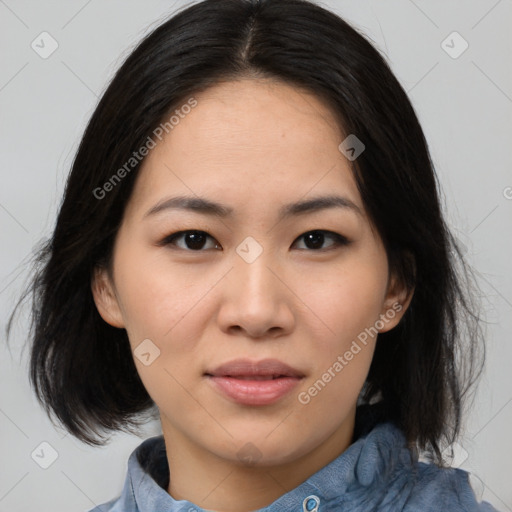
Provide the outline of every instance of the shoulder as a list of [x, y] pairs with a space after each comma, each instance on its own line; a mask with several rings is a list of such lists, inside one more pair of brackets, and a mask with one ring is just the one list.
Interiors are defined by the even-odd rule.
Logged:
[[128, 512], [129, 509], [122, 505], [121, 501], [121, 497], [118, 497], [103, 504], [99, 505], [92, 509], [87, 512]]
[[449, 468], [441, 468], [433, 464], [421, 462], [417, 462], [412, 471], [412, 475], [409, 494], [404, 506], [404, 512], [437, 512], [441, 510], [453, 512], [498, 512], [488, 502], [479, 503], [469, 481], [469, 474], [461, 469]]
[[469, 473], [460, 469], [441, 467], [435, 464], [420, 461], [410, 449], [403, 433], [399, 427], [392, 422], [380, 421], [370, 421], [367, 428], [347, 452], [353, 451], [356, 460], [354, 467], [355, 485], [366, 492], [366, 505], [371, 494], [372, 508], [367, 506], [366, 510], [377, 510], [381, 512], [439, 512], [440, 510], [448, 512], [497, 512], [489, 503], [479, 503], [469, 481]]
[[168, 470], [167, 461], [165, 457], [165, 447], [163, 436], [157, 436], [145, 440], [132, 452], [128, 460], [126, 477], [122, 491], [119, 496], [88, 511], [89, 512], [135, 512], [139, 510], [136, 497], [137, 491], [142, 489], [149, 492], [156, 488], [161, 487], [163, 482], [168, 478]]
[[120, 496], [102, 504], [96, 506], [87, 512], [136, 512], [139, 510], [131, 494], [124, 491]]

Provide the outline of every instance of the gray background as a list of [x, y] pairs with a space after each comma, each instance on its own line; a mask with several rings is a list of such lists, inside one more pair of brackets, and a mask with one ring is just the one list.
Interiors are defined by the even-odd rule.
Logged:
[[[67, 174], [82, 131], [110, 77], [138, 40], [184, 2], [107, 0], [71, 1], [0, 0], [0, 245], [0, 326], [2, 330], [0, 349], [0, 437], [1, 441], [0, 512], [86, 510], [121, 493], [128, 455], [142, 440], [136, 436], [118, 435], [104, 448], [90, 448], [53, 426], [37, 404], [28, 385], [26, 366], [28, 352], [22, 349], [27, 330], [26, 315], [17, 323], [10, 353], [4, 346], [6, 317], [27, 275], [23, 262], [30, 256], [33, 245], [51, 231]], [[500, 511], [512, 510], [512, 441], [509, 434], [512, 423], [512, 379], [510, 370], [512, 315], [511, 229], [512, 209], [511, 135], [512, 131], [511, 0], [446, 1], [432, 0], [332, 1], [323, 2], [364, 32], [387, 55], [392, 68], [409, 94], [425, 132], [444, 191], [444, 207], [451, 226], [465, 247], [467, 257], [478, 271], [487, 322], [488, 364], [452, 463], [470, 472], [478, 495], [494, 504]], [[41, 32], [46, 31], [58, 42], [58, 49], [45, 60], [31, 48], [31, 42], [51, 49], [49, 38], [41, 43]], [[48, 442], [59, 457], [45, 470], [39, 465], [51, 462], [52, 450], [39, 443]], [[159, 434], [158, 425], [151, 423], [141, 437]], [[465, 43], [451, 34], [456, 30], [470, 46], [455, 59]]]

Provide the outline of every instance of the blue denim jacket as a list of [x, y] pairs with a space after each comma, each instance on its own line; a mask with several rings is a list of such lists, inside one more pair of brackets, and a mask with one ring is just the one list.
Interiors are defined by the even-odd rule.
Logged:
[[[487, 502], [478, 503], [468, 480], [468, 473], [459, 469], [442, 469], [434, 465], [417, 461], [407, 447], [404, 435], [392, 422], [381, 422], [371, 426], [370, 430], [360, 430], [354, 434], [355, 441], [337, 458], [311, 476], [304, 482], [269, 505], [254, 512], [480, 512], [498, 512]], [[145, 440], [131, 455], [128, 462], [128, 472], [121, 496], [90, 511], [95, 512], [204, 512], [204, 509], [186, 500], [176, 500], [166, 492], [169, 475], [163, 435]]]

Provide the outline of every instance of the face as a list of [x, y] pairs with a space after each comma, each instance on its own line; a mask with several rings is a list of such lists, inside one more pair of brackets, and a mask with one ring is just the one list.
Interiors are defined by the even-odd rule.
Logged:
[[[284, 83], [256, 80], [223, 83], [195, 96], [197, 104], [145, 158], [115, 242], [112, 276], [101, 270], [92, 283], [99, 314], [110, 324], [126, 329], [140, 377], [160, 411], [164, 434], [197, 452], [239, 463], [247, 458], [260, 464], [279, 465], [321, 450], [334, 440], [351, 437], [356, 401], [366, 378], [377, 341], [375, 334], [395, 327], [405, 310], [405, 295], [388, 275], [388, 262], [382, 242], [367, 216], [348, 161], [337, 147], [345, 138], [328, 107], [318, 98]], [[222, 205], [216, 208], [173, 202], [178, 195]]]

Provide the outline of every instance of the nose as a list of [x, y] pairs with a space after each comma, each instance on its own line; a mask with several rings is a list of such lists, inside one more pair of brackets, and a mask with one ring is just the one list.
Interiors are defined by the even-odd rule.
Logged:
[[290, 286], [284, 273], [274, 261], [264, 252], [254, 261], [249, 262], [239, 255], [234, 256], [233, 267], [222, 284], [222, 301], [219, 312], [218, 321], [221, 329], [226, 333], [243, 335], [253, 338], [274, 338], [282, 336], [292, 331], [295, 323], [293, 300], [294, 296]]

